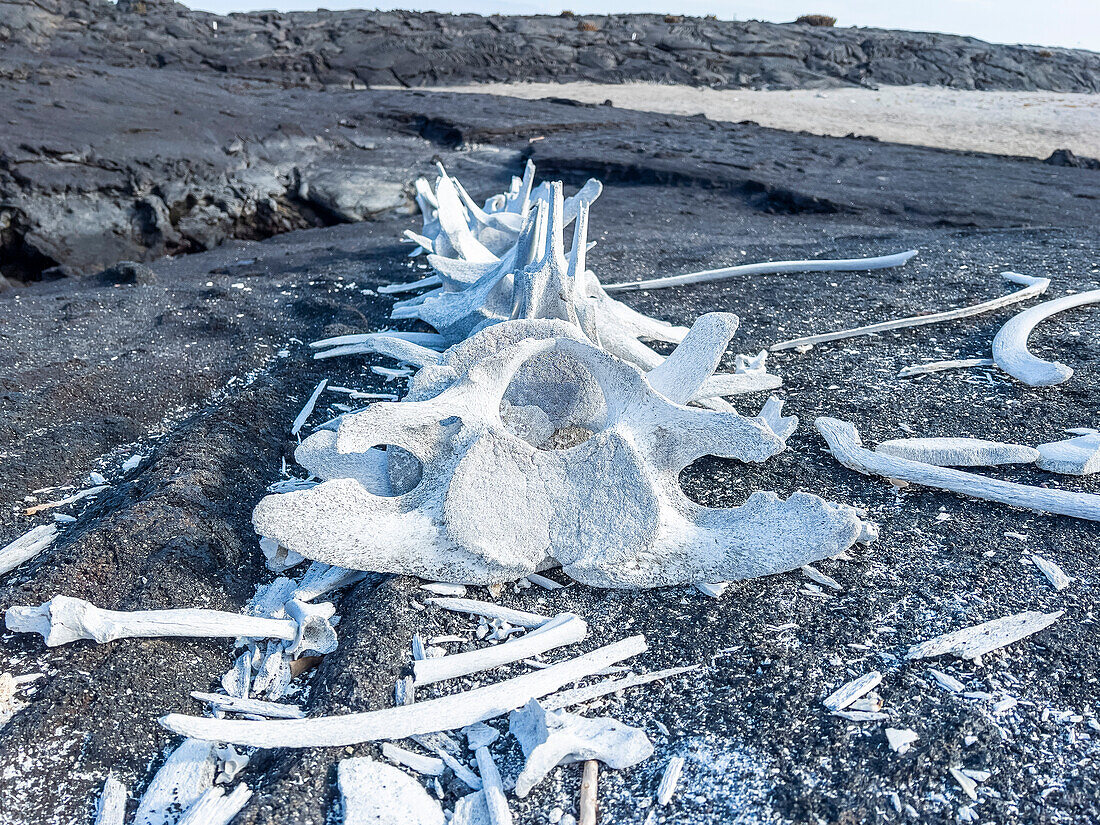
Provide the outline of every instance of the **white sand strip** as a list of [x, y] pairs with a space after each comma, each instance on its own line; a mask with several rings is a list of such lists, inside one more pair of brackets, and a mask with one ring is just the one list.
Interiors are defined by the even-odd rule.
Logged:
[[873, 136], [885, 141], [952, 149], [1047, 158], [1055, 149], [1066, 148], [1081, 156], [1100, 157], [1100, 95], [1035, 92], [970, 91], [921, 86], [782, 91], [724, 90], [644, 83], [630, 83], [619, 85], [576, 82], [559, 84], [516, 84], [496, 83], [437, 88], [441, 91], [490, 94], [530, 99], [561, 97], [595, 104], [609, 99], [617, 107], [667, 114], [690, 115], [702, 113], [711, 119], [735, 122], [749, 119], [767, 127], [835, 136], [854, 134]]

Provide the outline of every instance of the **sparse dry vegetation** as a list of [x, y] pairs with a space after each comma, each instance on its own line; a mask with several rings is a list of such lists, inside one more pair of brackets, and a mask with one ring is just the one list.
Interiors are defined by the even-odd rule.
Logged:
[[578, 31], [590, 32], [594, 32], [599, 31], [599, 27], [595, 24], [588, 21], [582, 21], [578, 26]]
[[818, 14], [809, 14], [800, 16], [796, 19], [795, 23], [821, 27], [833, 27], [836, 22], [836, 18], [828, 15]]
[[672, 24], [673, 23], [678, 23], [683, 22], [683, 17], [676, 15], [666, 15], [664, 18], [664, 22]]

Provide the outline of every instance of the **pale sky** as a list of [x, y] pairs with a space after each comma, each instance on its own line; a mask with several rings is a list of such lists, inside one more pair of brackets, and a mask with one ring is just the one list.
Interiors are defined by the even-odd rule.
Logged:
[[963, 34], [994, 42], [1077, 47], [1100, 51], [1100, 0], [904, 0], [775, 0], [771, 2], [742, 2], [738, 0], [548, 0], [413, 0], [384, 4], [372, 0], [183, 0], [189, 7], [219, 13], [265, 9], [296, 10], [367, 8], [430, 10], [443, 12], [493, 14], [557, 14], [565, 8], [581, 14], [640, 12], [669, 13], [703, 16], [711, 13], [723, 19], [787, 22], [804, 13], [826, 13], [838, 18], [837, 26], [864, 26]]

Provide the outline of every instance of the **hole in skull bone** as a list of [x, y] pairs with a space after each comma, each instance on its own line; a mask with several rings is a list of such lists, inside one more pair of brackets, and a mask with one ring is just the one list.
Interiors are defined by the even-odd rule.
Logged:
[[400, 496], [413, 490], [418, 486], [422, 478], [423, 466], [420, 460], [410, 452], [400, 447], [393, 445], [379, 445], [379, 449], [385, 450], [387, 457], [387, 470], [391, 496]]
[[567, 353], [551, 350], [532, 357], [516, 371], [502, 396], [499, 412], [505, 429], [538, 449], [549, 450], [566, 450], [583, 443], [605, 426], [607, 415], [607, 400], [599, 383], [588, 367]]

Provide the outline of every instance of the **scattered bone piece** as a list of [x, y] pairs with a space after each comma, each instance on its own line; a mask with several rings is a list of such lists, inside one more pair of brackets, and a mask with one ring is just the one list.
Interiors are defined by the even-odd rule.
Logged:
[[169, 825], [176, 822], [179, 810], [188, 810], [207, 790], [213, 787], [217, 762], [212, 743], [188, 738], [172, 752], [153, 778], [140, 801], [133, 819], [133, 825]]
[[439, 582], [422, 584], [420, 588], [426, 590], [440, 596], [451, 597], [464, 597], [466, 593], [466, 587], [461, 584], [451, 584]]
[[951, 675], [935, 669], [930, 668], [928, 672], [931, 674], [935, 681], [945, 689], [953, 693], [961, 693], [966, 689], [963, 683]]
[[965, 472], [882, 455], [863, 448], [858, 432], [852, 424], [835, 419], [822, 417], [815, 420], [815, 427], [824, 436], [834, 457], [847, 467], [861, 473], [906, 481], [925, 486], [951, 491], [959, 494], [1029, 509], [1100, 522], [1100, 495], [1073, 492], [1016, 484]]
[[482, 789], [482, 783], [479, 777], [464, 764], [457, 759], [443, 747], [438, 744], [434, 739], [426, 736], [415, 735], [410, 737], [413, 741], [436, 754], [443, 762], [449, 768], [454, 772], [457, 777], [475, 791]]
[[942, 438], [910, 438], [889, 440], [880, 443], [874, 448], [876, 453], [940, 467], [961, 467], [996, 466], [1008, 464], [1033, 464], [1039, 457], [1039, 451], [1029, 446], [996, 442], [973, 438], [946, 437]]
[[581, 641], [587, 636], [587, 624], [575, 614], [562, 614], [525, 635], [501, 645], [413, 662], [416, 686], [420, 686], [487, 670], [544, 653], [555, 648]]
[[90, 497], [94, 497], [104, 490], [108, 489], [110, 485], [105, 484], [92, 487], [78, 492], [61, 500], [34, 505], [25, 509], [25, 515], [32, 515], [39, 512], [64, 506]]
[[368, 572], [314, 563], [310, 567], [298, 586], [289, 597], [302, 602], [309, 602], [326, 594], [358, 582], [371, 576]]
[[960, 787], [969, 798], [973, 800], [977, 800], [977, 783], [970, 777], [955, 767], [951, 767], [949, 771]]
[[859, 723], [881, 721], [885, 720], [890, 717], [886, 713], [879, 711], [849, 710], [844, 710], [840, 711], [833, 711], [830, 715], [846, 719], [846, 720]]
[[620, 679], [607, 679], [592, 685], [554, 693], [541, 701], [542, 706], [548, 710], [556, 710], [584, 703], [606, 695], [659, 680], [698, 670], [698, 665], [676, 667], [643, 674], [639, 674]]
[[313, 411], [320, 395], [324, 390], [328, 383], [328, 379], [323, 379], [316, 387], [302, 409], [294, 420], [291, 430], [292, 435], [298, 434]]
[[[8, 609], [5, 618], [7, 629], [19, 632], [35, 632], [42, 635], [47, 646], [53, 647], [82, 639], [103, 643], [123, 638], [156, 637], [232, 637], [284, 639], [308, 650], [313, 645], [328, 648], [317, 652], [330, 652], [335, 649], [335, 635], [327, 621], [332, 614], [332, 606], [308, 606], [292, 601], [286, 608], [297, 613], [289, 619], [272, 619], [204, 609], [183, 609], [132, 611], [103, 610], [83, 600], [64, 596], [56, 596], [40, 606], [14, 606]], [[322, 624], [329, 632], [322, 632]]]
[[96, 814], [95, 825], [124, 825], [127, 799], [128, 795], [126, 786], [110, 774], [105, 781], [102, 792], [96, 803]]
[[500, 619], [514, 625], [526, 628], [536, 628], [552, 620], [552, 617], [516, 610], [492, 603], [468, 599], [439, 597], [428, 599], [429, 602], [450, 611], [477, 615], [492, 619]]
[[[970, 306], [927, 315], [915, 316], [839, 331], [784, 341], [769, 347], [769, 351], [777, 351], [826, 342], [879, 333], [892, 330], [932, 324], [970, 317], [1023, 301], [1044, 293], [1050, 285], [1050, 279], [1040, 278], [1005, 271], [1001, 276], [1006, 280], [1025, 287], [1005, 296]], [[994, 357], [1000, 363], [995, 350]]]
[[519, 742], [527, 761], [516, 782], [516, 795], [523, 799], [556, 766], [598, 759], [614, 769], [626, 769], [652, 756], [653, 746], [643, 731], [607, 717], [588, 718], [562, 711], [548, 711], [535, 700], [531, 700], [520, 710], [509, 714], [509, 729]]
[[126, 459], [121, 466], [121, 471], [124, 475], [129, 473], [138, 468], [147, 457], [147, 456], [140, 454], [134, 454]]
[[537, 573], [530, 573], [526, 578], [532, 583], [548, 590], [555, 590], [562, 589], [567, 586]]
[[945, 634], [925, 642], [910, 647], [905, 657], [909, 659], [928, 658], [948, 654], [977, 661], [986, 654], [1027, 637], [1048, 627], [1063, 615], [1063, 610], [1047, 614], [1029, 611]]
[[231, 784], [239, 774], [246, 767], [250, 760], [248, 755], [239, 751], [230, 744], [216, 749], [215, 754], [219, 761], [220, 771], [215, 780], [215, 784]]
[[291, 719], [304, 718], [305, 714], [299, 706], [291, 704], [273, 702], [248, 698], [242, 698], [217, 694], [193, 691], [190, 696], [199, 701], [208, 703], [214, 708], [222, 711], [274, 718], [284, 718]]
[[1039, 445], [1038, 450], [1040, 456], [1036, 465], [1041, 469], [1051, 472], [1068, 475], [1083, 476], [1100, 472], [1100, 431], [1090, 431], [1069, 439]]
[[491, 825], [512, 825], [513, 819], [505, 795], [499, 771], [486, 745], [481, 745], [475, 749], [475, 755], [483, 786], [482, 790], [488, 811]]
[[492, 825], [492, 821], [484, 792], [479, 791], [462, 797], [456, 800], [452, 817], [448, 825]]
[[904, 368], [898, 372], [897, 377], [904, 378], [947, 370], [977, 367], [985, 367], [996, 366], [992, 358], [971, 358], [969, 359], [949, 360], [929, 362]]
[[598, 769], [598, 762], [592, 759], [584, 762], [579, 800], [579, 825], [596, 825], [597, 817]]
[[267, 568], [276, 573], [281, 573], [304, 562], [305, 558], [299, 554], [279, 545], [277, 541], [264, 537], [260, 537], [259, 546], [265, 557]]
[[829, 711], [839, 711], [845, 709], [858, 699], [878, 686], [882, 680], [882, 674], [876, 671], [872, 671], [843, 685], [823, 700], [823, 704]]
[[239, 784], [228, 796], [222, 787], [214, 787], [207, 790], [198, 801], [188, 808], [184, 816], [178, 820], [177, 825], [227, 825], [243, 808], [252, 796], [252, 792], [247, 785]]
[[1054, 562], [1034, 554], [1031, 554], [1031, 560], [1049, 581], [1058, 592], [1064, 589], [1074, 580], [1064, 572], [1061, 567]]
[[644, 652], [648, 647], [641, 635], [627, 638], [550, 667], [477, 689], [407, 706], [353, 714], [297, 720], [250, 721], [210, 719], [173, 713], [159, 720], [163, 726], [175, 732], [222, 742], [260, 747], [321, 747], [347, 745], [379, 739], [396, 739], [443, 730], [449, 730], [502, 715], [534, 698], [541, 698], [613, 664]]
[[670, 760], [663, 773], [657, 792], [656, 801], [659, 806], [667, 806], [674, 795], [681, 776], [685, 761], [683, 757], [673, 756]]
[[381, 749], [384, 756], [392, 761], [405, 766], [422, 775], [435, 776], [441, 776], [444, 770], [444, 763], [442, 759], [424, 756], [397, 746], [389, 742], [384, 742]]
[[1073, 370], [1064, 364], [1042, 360], [1031, 354], [1028, 349], [1028, 339], [1034, 327], [1043, 320], [1059, 312], [1093, 303], [1100, 303], [1100, 288], [1048, 301], [1019, 313], [1007, 322], [997, 333], [992, 343], [993, 357], [999, 367], [1020, 381], [1031, 386], [1050, 386], [1062, 383], [1072, 376]]
[[903, 729], [885, 728], [885, 734], [889, 747], [897, 753], [902, 754], [911, 749], [912, 744], [919, 739], [919, 735], [910, 729]]
[[445, 818], [441, 807], [414, 778], [393, 766], [364, 757], [340, 760], [337, 771], [338, 786], [344, 803], [344, 825], [444, 825]]
[[819, 584], [841, 592], [844, 588], [835, 580], [817, 570], [809, 565], [804, 565], [799, 569], [806, 577]]
[[693, 586], [701, 593], [711, 598], [716, 599], [720, 598], [725, 591], [729, 586], [731, 582], [724, 582], [708, 583], [696, 582]]
[[627, 283], [607, 284], [604, 289], [609, 292], [647, 290], [709, 282], [739, 276], [796, 272], [847, 271], [864, 271], [901, 266], [918, 253], [914, 249], [898, 254], [859, 259], [786, 261], [760, 263], [735, 266]]
[[52, 544], [58, 536], [58, 529], [56, 524], [48, 524], [35, 527], [0, 549], [0, 574], [6, 573], [38, 555]]

